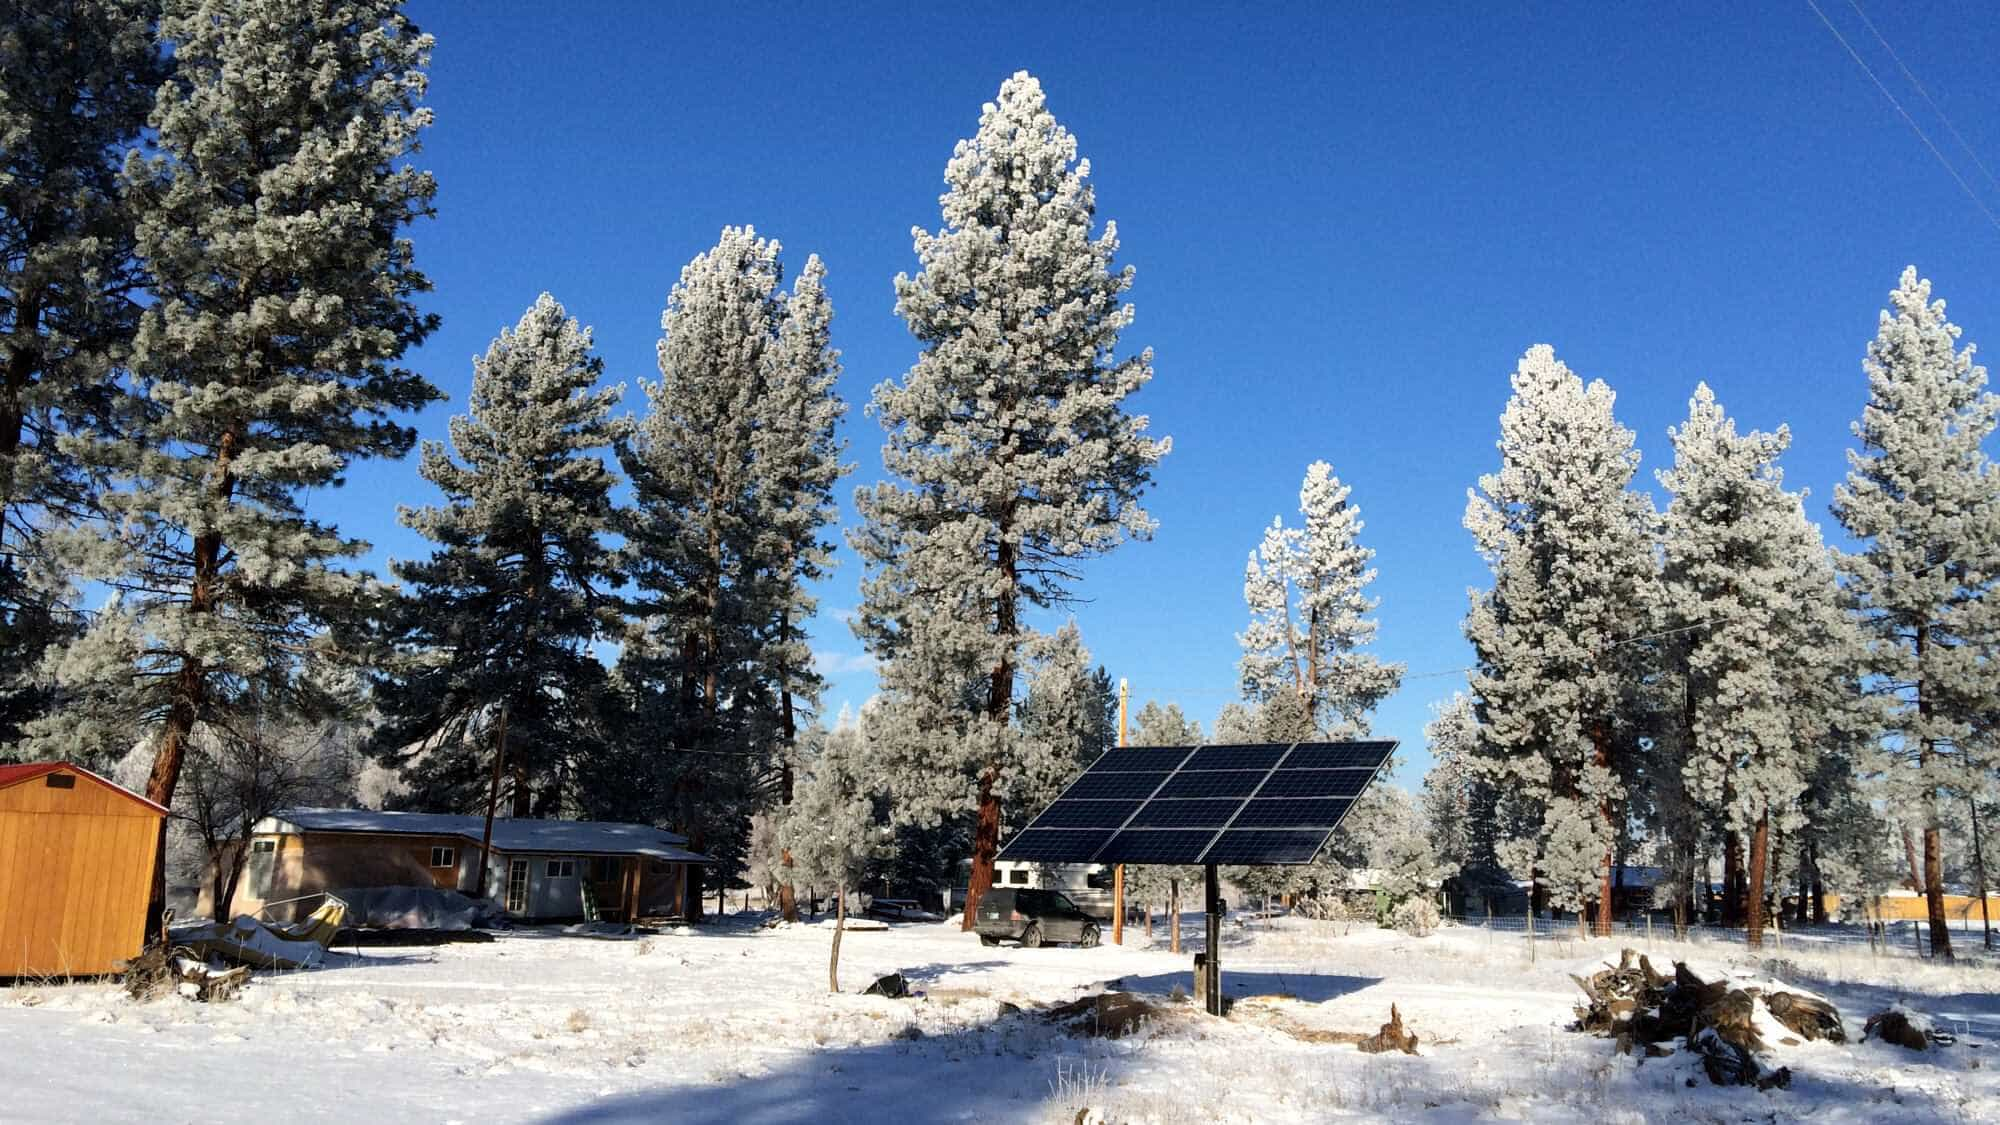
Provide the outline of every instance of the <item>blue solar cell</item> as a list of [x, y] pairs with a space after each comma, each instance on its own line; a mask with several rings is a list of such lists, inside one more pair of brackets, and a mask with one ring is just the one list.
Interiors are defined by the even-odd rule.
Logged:
[[1329, 834], [1323, 830], [1254, 830], [1232, 829], [1223, 833], [1198, 861], [1204, 864], [1239, 864], [1252, 865], [1309, 863]]
[[1061, 796], [1070, 799], [1113, 799], [1142, 800], [1152, 795], [1154, 791], [1169, 775], [1164, 772], [1110, 772], [1091, 770], [1079, 777]]
[[1183, 798], [1248, 797], [1268, 775], [1268, 770], [1219, 770], [1215, 771], [1183, 771], [1174, 775], [1160, 791], [1159, 798]]
[[1281, 769], [1271, 775], [1269, 780], [1257, 793], [1258, 798], [1275, 797], [1304, 798], [1310, 797], [1356, 798], [1364, 791], [1376, 772], [1372, 769]]
[[1218, 830], [1227, 824], [1243, 803], [1241, 798], [1234, 797], [1219, 799], [1190, 799], [1180, 800], [1156, 799], [1145, 804], [1130, 822], [1131, 827], [1205, 827]]
[[1195, 770], [1225, 770], [1244, 769], [1267, 770], [1276, 764], [1288, 747], [1278, 744], [1257, 744], [1253, 745], [1223, 745], [1203, 747], [1181, 768]]
[[1052, 804], [1031, 822], [1030, 828], [1089, 828], [1112, 829], [1122, 826], [1135, 810], [1141, 807], [1141, 802], [1136, 800], [1091, 800], [1064, 798]]
[[1217, 834], [1215, 829], [1186, 830], [1182, 829], [1128, 829], [1120, 832], [1097, 853], [1096, 862], [1108, 863], [1163, 864], [1185, 864], [1197, 862]]
[[1180, 766], [1194, 749], [1190, 747], [1122, 747], [1108, 750], [1087, 767], [1094, 772], [1159, 772], [1170, 771]]
[[1108, 830], [1029, 828], [1014, 835], [1000, 851], [999, 858], [1030, 862], [1091, 862], [1097, 852], [1113, 834]]
[[1317, 828], [1332, 830], [1353, 803], [1349, 800], [1329, 799], [1268, 799], [1260, 797], [1245, 804], [1232, 823], [1230, 827]]
[[1377, 769], [1390, 757], [1396, 746], [1395, 742], [1381, 741], [1358, 743], [1304, 744], [1295, 748], [1285, 762], [1285, 769], [1344, 768], [1356, 768]]

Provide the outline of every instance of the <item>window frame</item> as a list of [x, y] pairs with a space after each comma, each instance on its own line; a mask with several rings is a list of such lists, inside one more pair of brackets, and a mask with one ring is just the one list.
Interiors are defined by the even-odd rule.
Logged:
[[434, 870], [448, 870], [457, 868], [458, 856], [456, 847], [449, 845], [433, 845], [430, 850], [430, 868]]
[[545, 871], [544, 878], [576, 878], [575, 860], [571, 858], [548, 858], [545, 863]]

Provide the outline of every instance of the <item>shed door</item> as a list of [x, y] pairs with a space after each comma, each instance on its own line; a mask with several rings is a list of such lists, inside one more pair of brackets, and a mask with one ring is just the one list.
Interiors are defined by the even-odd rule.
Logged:
[[529, 861], [521, 858], [515, 858], [510, 860], [505, 900], [505, 910], [510, 913], [518, 914], [526, 911], [528, 905]]

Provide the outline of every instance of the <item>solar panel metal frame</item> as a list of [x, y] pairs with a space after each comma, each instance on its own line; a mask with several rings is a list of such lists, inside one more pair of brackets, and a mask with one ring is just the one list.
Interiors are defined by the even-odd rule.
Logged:
[[[1107, 751], [1081, 773], [1030, 824], [1010, 838], [997, 858], [1046, 863], [1079, 862], [1195, 864], [1236, 863], [1258, 866], [1309, 864], [1392, 758], [1398, 744], [1393, 739], [1362, 742], [1216, 745], [1193, 747], [1122, 747]], [[1105, 823], [1089, 822], [1090, 811], [1106, 813]]]

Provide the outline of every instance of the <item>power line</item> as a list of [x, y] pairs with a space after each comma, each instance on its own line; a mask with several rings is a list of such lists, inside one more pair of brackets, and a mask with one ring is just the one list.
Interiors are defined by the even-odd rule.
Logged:
[[1961, 133], [1900, 56], [1882, 35], [1862, 8], [1858, 0], [1848, 0], [1851, 6], [1877, 41], [1895, 62], [1905, 77], [1943, 123], [1967, 156], [1985, 177], [1988, 183], [2000, 190], [2000, 182]]
[[1835, 38], [1956, 182], [1993, 227], [1996, 232], [2000, 232], [2000, 220], [1888, 88], [1828, 18], [1815, 0], [1804, 0]]

